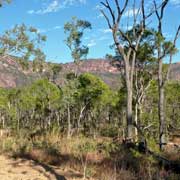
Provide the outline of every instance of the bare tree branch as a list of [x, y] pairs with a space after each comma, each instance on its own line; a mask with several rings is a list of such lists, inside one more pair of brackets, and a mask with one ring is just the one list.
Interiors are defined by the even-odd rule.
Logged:
[[144, 2], [144, 0], [142, 0], [141, 6], [143, 19], [142, 24], [144, 30], [146, 25], [145, 22], [146, 18], [145, 15]]
[[161, 7], [160, 12], [160, 14], [158, 11], [159, 7], [158, 9], [157, 4], [155, 0], [152, 2], [154, 2], [155, 12], [159, 22], [158, 28], [159, 30], [159, 32], [162, 36], [162, 20], [165, 8], [169, 1], [170, 0], [164, 0], [160, 6]]
[[110, 6], [109, 2], [107, 1], [109, 0], [106, 0], [106, 3], [102, 2], [101, 3], [102, 5], [106, 7], [109, 11], [111, 15], [113, 22], [113, 24], [117, 23], [115, 21], [115, 15], [111, 7]]
[[103, 15], [105, 18], [108, 24], [108, 26], [111, 30], [112, 28], [110, 21], [108, 17], [103, 10], [100, 10]]
[[122, 9], [121, 11], [120, 7], [119, 2], [118, 0], [115, 0], [116, 5], [118, 13], [118, 15], [116, 23], [119, 23], [120, 21], [120, 19], [126, 8], [128, 4], [128, 0], [126, 0]]

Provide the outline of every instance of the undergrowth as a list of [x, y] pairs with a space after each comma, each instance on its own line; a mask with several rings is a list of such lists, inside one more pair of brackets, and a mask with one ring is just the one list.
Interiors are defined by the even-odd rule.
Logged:
[[[60, 166], [63, 168], [70, 168], [80, 172], [83, 178], [85, 179], [89, 178], [103, 180], [131, 180], [136, 179], [141, 180], [166, 179], [175, 180], [180, 178], [179, 174], [176, 174], [170, 171], [168, 171], [160, 167], [157, 160], [155, 160], [152, 156], [145, 154], [140, 153], [135, 149], [132, 148], [128, 149], [122, 143], [118, 142], [114, 142], [112, 138], [98, 137], [95, 139], [81, 135], [70, 137], [72, 138], [67, 138], [60, 134], [55, 132], [51, 133], [47, 133], [40, 136], [33, 140], [27, 138], [29, 136], [22, 133], [12, 137], [8, 137], [1, 139], [0, 143], [0, 147], [1, 153], [6, 153], [10, 154], [15, 158], [27, 158], [47, 164]], [[152, 149], [154, 142], [150, 142]]]

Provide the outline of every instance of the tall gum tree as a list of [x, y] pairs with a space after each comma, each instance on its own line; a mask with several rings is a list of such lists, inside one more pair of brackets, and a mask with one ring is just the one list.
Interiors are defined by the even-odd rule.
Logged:
[[[168, 4], [171, 1], [167, 0], [162, 1], [162, 5], [160, 9], [158, 11], [157, 6], [157, 2], [154, 0], [154, 6], [156, 10], [156, 15], [158, 23], [158, 25], [156, 35], [156, 41], [155, 41], [157, 52], [158, 73], [158, 84], [159, 100], [158, 105], [159, 125], [159, 145], [161, 150], [163, 150], [164, 146], [166, 143], [166, 122], [165, 103], [165, 87], [167, 80], [168, 80], [172, 62], [172, 58], [173, 56], [177, 51], [176, 47], [176, 43], [178, 39], [180, 31], [180, 24], [177, 30], [173, 41], [166, 41], [166, 39], [164, 35], [163, 34], [163, 22], [165, 10], [166, 9]], [[163, 61], [166, 56], [169, 56], [169, 65], [166, 72], [164, 72], [163, 67]]]
[[72, 20], [66, 23], [65, 22], [64, 29], [65, 34], [67, 34], [67, 38], [65, 40], [66, 45], [67, 45], [71, 52], [71, 55], [73, 59], [75, 64], [76, 64], [75, 76], [79, 75], [78, 74], [78, 71], [79, 65], [81, 58], [86, 57], [88, 53], [89, 49], [87, 46], [83, 45], [82, 44], [82, 38], [85, 30], [90, 29], [91, 29], [91, 25], [90, 22], [83, 20], [77, 19], [77, 17], [72, 17]]
[[[133, 83], [137, 53], [139, 48], [140, 42], [142, 38], [145, 31], [148, 18], [149, 18], [156, 12], [153, 8], [149, 13], [145, 12], [144, 1], [145, 0], [141, 0], [138, 5], [134, 0], [133, 7], [133, 19], [132, 24], [130, 20], [128, 23], [128, 27], [132, 26], [133, 32], [132, 34], [133, 38], [130, 38], [128, 34], [124, 32], [123, 26], [121, 26], [123, 16], [126, 16], [128, 4], [131, 1], [127, 0], [123, 0], [121, 1], [117, 0], [113, 0], [116, 10], [113, 9], [114, 6], [111, 5], [108, 0], [104, 0], [106, 1], [100, 3], [106, 8], [101, 10], [102, 13], [107, 22], [109, 29], [111, 29], [113, 37], [114, 42], [118, 52], [120, 55], [124, 63], [125, 79], [127, 92], [126, 103], [126, 110], [127, 128], [126, 139], [130, 139], [131, 140], [135, 139], [135, 129], [134, 127], [135, 123], [133, 117], [133, 109], [132, 105], [133, 97]], [[125, 43], [129, 47], [127, 50], [125, 47]], [[119, 39], [124, 39], [124, 42], [123, 42]], [[135, 10], [138, 9], [138, 11]]]
[[45, 59], [45, 55], [41, 49], [41, 47], [42, 43], [46, 41], [46, 36], [41, 35], [36, 28], [32, 27], [28, 27], [24, 24], [20, 24], [22, 25], [15, 25], [12, 29], [8, 30], [6, 30], [2, 36], [0, 38], [0, 53], [1, 57], [5, 58], [10, 55], [16, 56], [20, 58], [19, 59], [23, 68], [28, 68], [28, 60], [33, 60], [33, 66], [34, 70], [39, 72], [42, 70], [42, 66], [43, 62]]

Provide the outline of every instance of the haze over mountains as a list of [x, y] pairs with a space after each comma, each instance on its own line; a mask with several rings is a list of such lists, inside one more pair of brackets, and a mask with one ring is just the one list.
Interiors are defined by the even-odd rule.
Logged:
[[[32, 67], [27, 70], [23, 70], [22, 65], [17, 61], [15, 57], [9, 57], [11, 56], [2, 58], [0, 58], [0, 87], [9, 88], [18, 87], [23, 86], [30, 83], [35, 80], [40, 78], [42, 77], [38, 74], [40, 73], [33, 72]], [[110, 61], [106, 59], [89, 59], [81, 62], [79, 67], [79, 71], [80, 73], [89, 72], [97, 75], [101, 77], [105, 82], [111, 86], [118, 84], [119, 78], [121, 72], [120, 71], [121, 68], [118, 68], [112, 65]], [[65, 64], [61, 64], [59, 65], [63, 68], [62, 69], [57, 77], [56, 81], [60, 84], [61, 84], [63, 77], [64, 79], [63, 75], [74, 71], [75, 67], [75, 63], [67, 63]], [[171, 68], [170, 79], [175, 80], [179, 80], [180, 82], [180, 62], [172, 64]], [[48, 62], [47, 64], [46, 62], [44, 70], [43, 68], [44, 74], [48, 73], [49, 69], [48, 68]]]

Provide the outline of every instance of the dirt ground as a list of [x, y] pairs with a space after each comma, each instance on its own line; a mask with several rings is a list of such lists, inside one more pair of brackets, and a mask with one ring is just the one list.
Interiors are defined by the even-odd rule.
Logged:
[[78, 173], [71, 170], [68, 170], [62, 169], [59, 167], [50, 166], [30, 160], [22, 159], [14, 159], [7, 157], [9, 156], [0, 155], [0, 180], [81, 180], [83, 179], [81, 174]]

